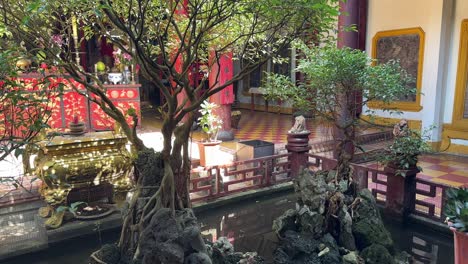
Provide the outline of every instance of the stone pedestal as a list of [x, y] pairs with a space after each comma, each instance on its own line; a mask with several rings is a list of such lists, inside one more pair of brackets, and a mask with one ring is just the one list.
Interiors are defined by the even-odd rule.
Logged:
[[387, 187], [386, 198], [385, 213], [399, 221], [404, 221], [405, 217], [410, 214], [412, 210], [415, 205], [416, 180], [416, 174], [420, 171], [416, 168], [409, 170], [400, 170], [396, 168], [386, 166], [384, 170], [387, 174]]
[[311, 148], [309, 144], [309, 138], [310, 132], [304, 132], [302, 133], [288, 133], [287, 139], [287, 143], [286, 148], [289, 153], [291, 153], [291, 156], [289, 156], [289, 160], [291, 163], [291, 177], [297, 177], [302, 169], [306, 166], [308, 158], [306, 155]]

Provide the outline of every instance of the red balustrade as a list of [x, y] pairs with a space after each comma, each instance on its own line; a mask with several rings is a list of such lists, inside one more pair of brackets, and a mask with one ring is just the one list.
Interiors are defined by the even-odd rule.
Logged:
[[291, 175], [290, 162], [288, 158], [291, 154], [282, 154], [249, 160], [234, 162], [230, 164], [207, 167], [200, 171], [196, 169], [192, 170], [192, 176], [190, 180], [190, 188], [191, 200], [194, 202], [202, 200], [207, 200], [232, 194], [265, 187], [291, 180]]

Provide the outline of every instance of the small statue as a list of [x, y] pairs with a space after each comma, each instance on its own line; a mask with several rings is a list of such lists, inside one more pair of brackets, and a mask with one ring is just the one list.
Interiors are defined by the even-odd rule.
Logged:
[[309, 132], [306, 128], [306, 122], [304, 116], [300, 115], [300, 116], [295, 117], [295, 122], [293, 126], [288, 132], [289, 133], [297, 134], [300, 133], [304, 133]]
[[405, 119], [403, 119], [398, 122], [398, 123], [394, 125], [393, 134], [396, 137], [402, 137], [409, 136], [410, 133], [409, 132], [408, 121]]

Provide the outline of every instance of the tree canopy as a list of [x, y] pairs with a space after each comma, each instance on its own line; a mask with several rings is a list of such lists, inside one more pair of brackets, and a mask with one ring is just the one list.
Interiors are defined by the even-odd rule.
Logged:
[[[338, 159], [337, 178], [349, 179], [350, 174], [349, 165], [354, 153], [354, 142], [355, 128], [359, 125], [358, 110], [372, 100], [377, 100], [383, 102], [383, 110], [390, 111], [398, 111], [385, 106], [391, 102], [397, 100], [405, 95], [416, 93], [416, 88], [407, 85], [413, 80], [400, 66], [398, 62], [392, 61], [385, 64], [375, 64], [373, 59], [369, 58], [365, 52], [348, 48], [339, 48], [330, 45], [310, 47], [302, 42], [295, 43], [302, 56], [298, 61], [296, 71], [304, 74], [304, 80], [298, 84], [291, 82], [290, 78], [284, 75], [270, 74], [265, 85], [267, 97], [286, 101], [291, 100], [297, 108], [308, 111], [312, 110], [316, 114], [331, 122], [334, 128], [334, 140], [338, 142], [335, 147], [336, 158]], [[372, 115], [370, 109], [367, 114]], [[357, 99], [362, 96], [362, 100]]]
[[[163, 128], [164, 146], [162, 152], [164, 175], [160, 188], [148, 201], [143, 210], [137, 209], [136, 204], [143, 183], [138, 182], [123, 229], [120, 246], [125, 255], [138, 252], [139, 235], [154, 214], [161, 208], [165, 207], [174, 210], [190, 206], [187, 183], [190, 172], [190, 161], [188, 155], [188, 141], [191, 124], [194, 120], [193, 113], [206, 99], [242, 78], [270, 59], [282, 59], [276, 55], [294, 40], [300, 38], [312, 41], [326, 38], [336, 24], [339, 0], [168, 0], [111, 0], [92, 1], [70, 0], [0, 0], [0, 45], [4, 50], [24, 44], [25, 49], [18, 51], [17, 55], [32, 58], [37, 62], [55, 66], [59, 71], [52, 74], [66, 73], [84, 86], [88, 92], [82, 94], [102, 108], [104, 112], [119, 123], [135, 149], [141, 151], [146, 149], [142, 141], [138, 138], [135, 123], [131, 126], [126, 123], [126, 114], [138, 118], [133, 110], [123, 114], [106, 95], [103, 83], [79, 63], [80, 45], [93, 37], [104, 37], [139, 65], [142, 76], [155, 86], [163, 95], [166, 103], [163, 108]], [[219, 59], [223, 54], [232, 52], [241, 65], [231, 79], [222, 84], [216, 83], [207, 89], [190, 83], [191, 66], [195, 63], [205, 63], [210, 74], [220, 75]], [[169, 80], [171, 85], [166, 85], [165, 80]]]

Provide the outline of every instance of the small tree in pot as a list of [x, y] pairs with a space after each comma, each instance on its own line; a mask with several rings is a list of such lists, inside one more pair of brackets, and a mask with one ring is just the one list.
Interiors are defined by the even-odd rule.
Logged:
[[423, 171], [417, 164], [419, 154], [431, 152], [431, 146], [426, 142], [430, 139], [427, 135], [428, 131], [433, 128], [429, 128], [422, 132], [417, 131], [409, 128], [407, 121], [404, 119], [395, 125], [393, 131], [394, 139], [393, 143], [381, 154], [376, 158], [386, 166], [396, 171], [397, 175], [405, 176], [407, 170], [414, 170]]

